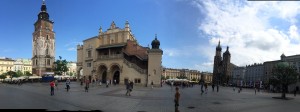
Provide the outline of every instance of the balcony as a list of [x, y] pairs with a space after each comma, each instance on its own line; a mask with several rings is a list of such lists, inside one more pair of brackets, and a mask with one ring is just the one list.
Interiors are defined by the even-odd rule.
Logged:
[[98, 56], [98, 60], [102, 60], [115, 59], [119, 59], [123, 58], [123, 54], [113, 54], [111, 55], [100, 55]]

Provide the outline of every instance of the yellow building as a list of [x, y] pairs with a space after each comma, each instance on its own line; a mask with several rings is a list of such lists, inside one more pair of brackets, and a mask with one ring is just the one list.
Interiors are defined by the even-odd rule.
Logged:
[[163, 68], [163, 69], [163, 74], [162, 74], [165, 78], [170, 79], [176, 79], [176, 78], [181, 76], [185, 77], [189, 80], [197, 79], [195, 80], [198, 81], [202, 78], [201, 77], [200, 71], [196, 70], [182, 69], [165, 68]]
[[160, 86], [161, 84], [162, 67], [161, 66], [162, 60], [162, 56], [163, 50], [159, 49], [160, 43], [157, 39], [157, 37], [151, 42], [152, 48], [140, 46], [131, 31], [129, 25], [128, 21], [125, 22], [125, 28], [122, 29], [116, 26], [116, 24], [112, 21], [110, 28], [107, 29], [107, 31], [103, 32], [101, 26], [98, 35], [87, 39], [83, 41], [83, 45], [77, 45], [77, 73], [79, 78], [84, 79], [88, 79], [92, 81], [100, 80], [104, 83], [109, 82], [114, 82], [117, 84], [124, 84], [129, 81], [133, 81], [137, 85], [143, 85], [148, 86], [152, 81], [155, 86]]
[[16, 72], [19, 71], [20, 71], [24, 74], [27, 72], [32, 73], [32, 63], [31, 59], [16, 59], [14, 62], [12, 71]]
[[0, 74], [1, 76], [4, 72], [5, 73], [9, 71], [12, 71], [13, 70], [14, 62], [16, 60], [14, 60], [10, 58], [6, 58], [0, 57]]

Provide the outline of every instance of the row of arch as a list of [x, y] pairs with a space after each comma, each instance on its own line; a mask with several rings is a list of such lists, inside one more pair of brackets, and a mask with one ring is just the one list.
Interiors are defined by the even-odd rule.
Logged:
[[114, 63], [110, 65], [109, 68], [105, 65], [107, 64], [100, 64], [95, 67], [95, 71], [90, 73], [92, 75], [84, 75], [82, 72], [82, 68], [78, 69], [78, 74], [80, 74], [79, 78], [80, 77], [84, 79], [82, 80], [85, 80], [85, 78], [89, 78], [89, 80], [99, 80], [103, 83], [106, 83], [108, 81], [113, 81], [113, 83], [118, 84], [120, 84], [120, 77], [122, 68], [119, 64], [115, 63]]

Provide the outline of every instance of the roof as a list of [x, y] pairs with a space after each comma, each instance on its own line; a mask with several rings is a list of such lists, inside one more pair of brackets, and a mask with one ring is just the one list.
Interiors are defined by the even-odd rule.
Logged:
[[127, 43], [126, 47], [125, 48], [124, 53], [128, 55], [134, 55], [142, 60], [146, 60], [148, 59], [148, 55], [147, 50], [148, 52], [148, 47], [143, 47], [139, 45], [134, 41], [132, 41], [128, 40]]
[[118, 47], [122, 47], [126, 45], [126, 43], [120, 43], [118, 44], [114, 44], [106, 45], [102, 46], [104, 45], [97, 47], [99, 48], [95, 48], [98, 50], [99, 49], [112, 48]]

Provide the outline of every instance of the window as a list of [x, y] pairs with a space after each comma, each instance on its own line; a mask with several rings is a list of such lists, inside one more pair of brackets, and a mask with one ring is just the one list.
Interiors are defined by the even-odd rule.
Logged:
[[50, 59], [47, 59], [47, 65], [50, 65]]
[[48, 52], [49, 52], [47, 48], [46, 51], [46, 55], [50, 55], [49, 54]]
[[91, 67], [91, 63], [89, 63], [91, 62], [87, 63], [87, 67]]
[[137, 78], [135, 80], [134, 78], [134, 83], [141, 83], [141, 79]]
[[88, 53], [88, 58], [91, 58], [91, 50], [89, 50]]

